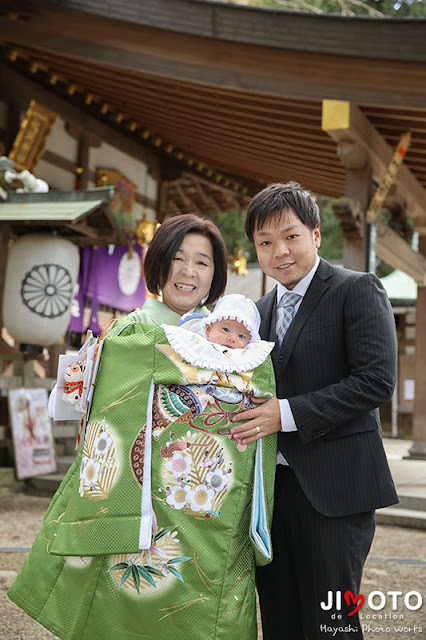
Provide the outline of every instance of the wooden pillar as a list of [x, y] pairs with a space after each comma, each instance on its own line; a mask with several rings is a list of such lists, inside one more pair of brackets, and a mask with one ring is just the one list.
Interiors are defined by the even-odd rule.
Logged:
[[[322, 113], [322, 129], [328, 133], [337, 143], [337, 153], [346, 171], [345, 198], [351, 204], [344, 207], [342, 223], [342, 231], [344, 236], [343, 255], [343, 263], [344, 267], [359, 271], [365, 271], [367, 267], [367, 260], [368, 240], [366, 218], [365, 214], [371, 199], [372, 185], [372, 172], [370, 155], [368, 151], [370, 147], [370, 141], [366, 137], [365, 132], [368, 128], [369, 124], [355, 106], [346, 101], [324, 99]], [[354, 213], [360, 213], [351, 222], [350, 208]]]
[[77, 165], [77, 169], [78, 173], [79, 185], [78, 185], [80, 189], [87, 189], [88, 185], [89, 161], [89, 157], [90, 147], [87, 139], [84, 135], [78, 140]]
[[[418, 286], [418, 291], [416, 309], [416, 328], [415, 351], [415, 393], [413, 423], [413, 438], [414, 442], [409, 452], [411, 458], [426, 459], [426, 369], [425, 365], [426, 359], [426, 286]], [[426, 236], [419, 236], [419, 252], [426, 256]]]
[[66, 132], [77, 141], [77, 152], [75, 160], [76, 164], [75, 171], [76, 169], [76, 189], [84, 189], [88, 188], [89, 175], [90, 169], [89, 162], [90, 148], [97, 148], [101, 145], [102, 139], [94, 132], [73, 120], [68, 120], [66, 123]]
[[8, 155], [12, 149], [13, 144], [18, 133], [20, 128], [21, 118], [21, 113], [18, 102], [13, 100], [7, 100], [7, 116], [5, 136], [5, 155]]
[[357, 236], [344, 235], [343, 252], [343, 267], [359, 271], [365, 271], [367, 266], [367, 256], [368, 244], [367, 227], [365, 217], [365, 213], [368, 207], [371, 197], [371, 189], [372, 181], [370, 164], [366, 164], [360, 168], [351, 168], [346, 164], [347, 168], [345, 190], [345, 196], [355, 202], [359, 203], [359, 208], [362, 216], [360, 234]]
[[156, 217], [158, 222], [163, 223], [164, 221], [168, 203], [168, 198], [169, 182], [165, 180], [159, 179], [157, 187], [157, 206]]
[[4, 286], [8, 253], [8, 249], [9, 229], [8, 225], [1, 224], [0, 227], [0, 333], [3, 326], [3, 302]]

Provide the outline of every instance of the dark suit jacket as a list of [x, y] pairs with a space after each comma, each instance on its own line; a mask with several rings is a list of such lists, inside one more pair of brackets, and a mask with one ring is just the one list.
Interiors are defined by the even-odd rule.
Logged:
[[[399, 502], [383, 448], [378, 407], [390, 399], [395, 384], [397, 350], [394, 318], [387, 294], [375, 274], [355, 272], [335, 267], [321, 259], [318, 269], [286, 334], [281, 347], [277, 344], [272, 353], [276, 377], [278, 398], [288, 398], [298, 432], [279, 433], [279, 448], [294, 471], [309, 501], [323, 515], [340, 516], [368, 511]], [[262, 339], [276, 341], [276, 288], [257, 302], [262, 319], [260, 331]]]

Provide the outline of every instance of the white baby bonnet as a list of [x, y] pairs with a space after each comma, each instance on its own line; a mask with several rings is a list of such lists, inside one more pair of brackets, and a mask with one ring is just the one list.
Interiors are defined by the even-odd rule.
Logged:
[[206, 326], [223, 319], [235, 319], [244, 325], [251, 335], [251, 342], [255, 342], [260, 340], [259, 330], [261, 320], [259, 312], [253, 301], [241, 294], [228, 294], [218, 300], [211, 314], [207, 316], [200, 321], [200, 334], [207, 338], [206, 331]]
[[252, 370], [263, 363], [274, 347], [274, 343], [260, 340], [250, 343], [242, 348], [230, 349], [224, 346], [209, 342], [204, 336], [180, 326], [161, 324], [170, 345], [182, 359], [194, 366], [203, 369], [228, 373], [239, 373]]

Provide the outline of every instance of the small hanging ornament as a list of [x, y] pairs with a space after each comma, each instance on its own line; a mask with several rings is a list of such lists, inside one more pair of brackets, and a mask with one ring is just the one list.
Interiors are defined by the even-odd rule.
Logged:
[[234, 250], [234, 254], [231, 258], [232, 264], [232, 272], [238, 275], [248, 275], [247, 264], [247, 257], [245, 251], [243, 247], [236, 247]]
[[136, 238], [138, 243], [143, 247], [147, 247], [151, 241], [156, 231], [160, 225], [160, 223], [153, 221], [149, 219], [144, 215], [143, 219], [137, 222], [136, 231]]

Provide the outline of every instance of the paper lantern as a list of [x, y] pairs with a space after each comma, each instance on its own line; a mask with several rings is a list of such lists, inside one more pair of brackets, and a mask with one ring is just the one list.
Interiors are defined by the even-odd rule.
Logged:
[[64, 238], [45, 234], [29, 234], [18, 239], [9, 250], [5, 281], [3, 303], [3, 323], [10, 334], [19, 342], [46, 346], [57, 342], [66, 332], [70, 319], [71, 307], [79, 266], [79, 252], [77, 247]]

